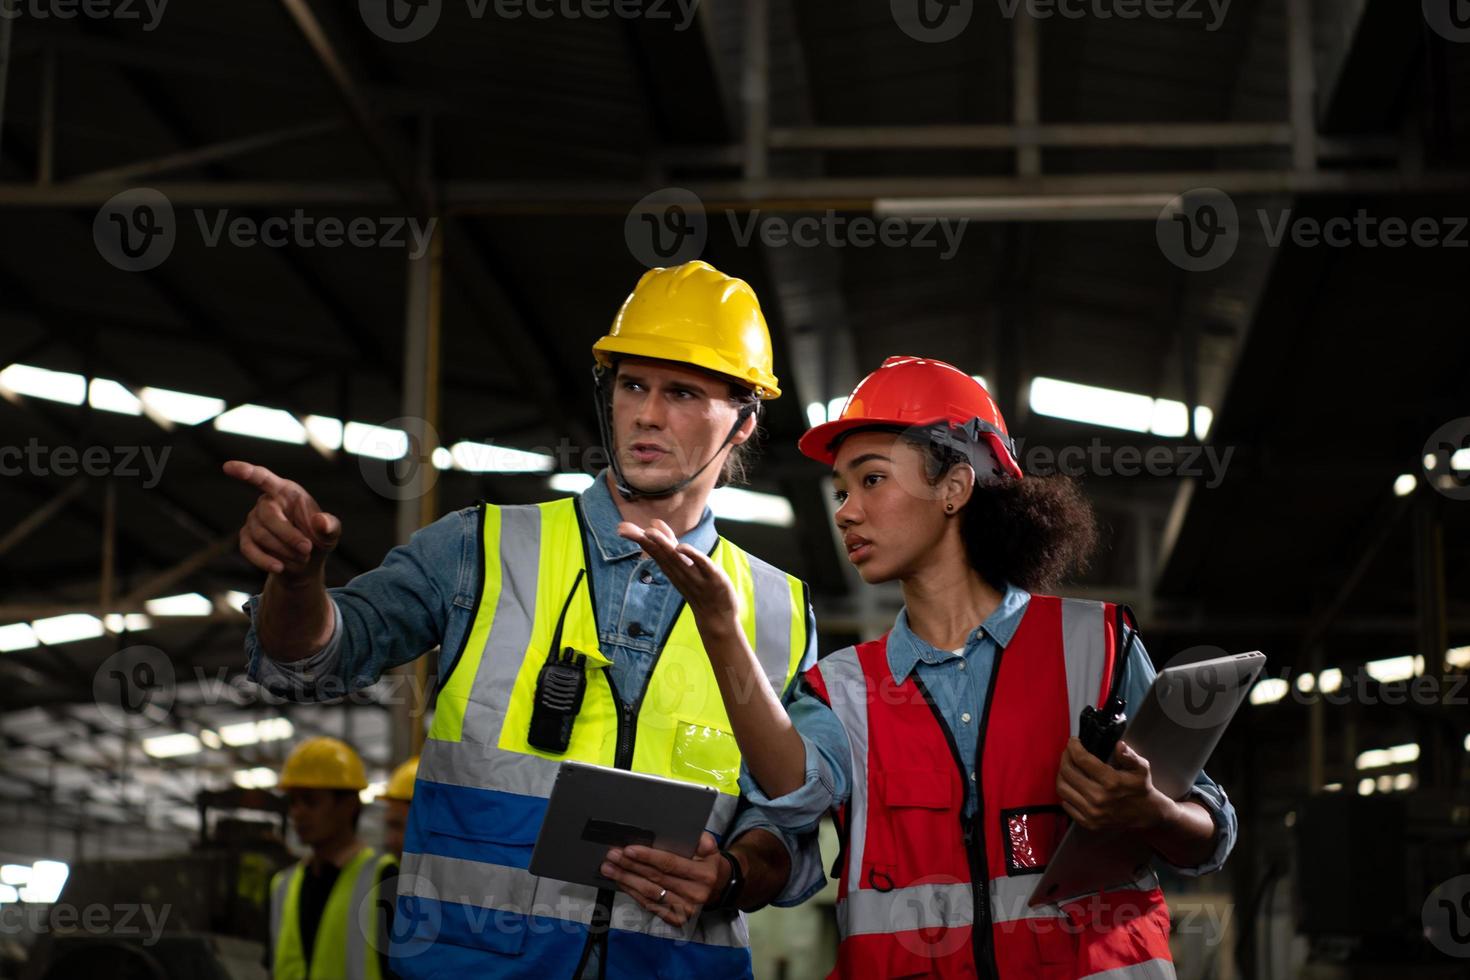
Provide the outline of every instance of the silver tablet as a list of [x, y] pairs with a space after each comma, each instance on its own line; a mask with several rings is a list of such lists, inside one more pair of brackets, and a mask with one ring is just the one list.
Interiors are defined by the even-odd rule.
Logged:
[[646, 774], [568, 761], [560, 765], [529, 866], [531, 874], [600, 888], [615, 888], [616, 884], [600, 874], [600, 867], [609, 849], [635, 844], [652, 847], [687, 857], [694, 856], [719, 792], [713, 788]]
[[[1174, 800], [1185, 798], [1266, 661], [1261, 652], [1250, 652], [1168, 667], [1159, 673], [1142, 704], [1134, 708], [1122, 738], [1148, 762], [1154, 786]], [[1136, 879], [1150, 860], [1153, 852], [1141, 843], [1073, 826], [1068, 829], [1029, 899], [1030, 906], [1057, 902]]]

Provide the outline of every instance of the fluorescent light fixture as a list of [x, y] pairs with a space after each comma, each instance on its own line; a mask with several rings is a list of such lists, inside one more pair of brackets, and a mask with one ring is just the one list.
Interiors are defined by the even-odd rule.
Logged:
[[1278, 702], [1288, 694], [1289, 687], [1288, 682], [1281, 678], [1266, 678], [1257, 682], [1250, 692], [1249, 697], [1250, 703], [1254, 705], [1262, 705]]
[[307, 440], [306, 428], [287, 411], [251, 404], [236, 407], [215, 418], [213, 424], [218, 431], [295, 444], [305, 444]]
[[844, 395], [829, 400], [826, 407], [826, 417], [827, 421], [832, 421], [840, 418], [842, 412], [848, 400], [848, 396]]
[[135, 613], [121, 614], [117, 612], [104, 616], [104, 627], [110, 633], [135, 632], [151, 628], [151, 619], [147, 615]]
[[1318, 675], [1317, 684], [1318, 689], [1325, 693], [1333, 693], [1341, 688], [1343, 677], [1341, 669], [1337, 668], [1326, 668]]
[[1465, 750], [1470, 753], [1470, 735], [1467, 735], [1464, 744]]
[[1309, 672], [1304, 672], [1299, 674], [1296, 680], [1296, 687], [1299, 692], [1308, 693], [1314, 689], [1315, 683], [1315, 677]]
[[350, 421], [346, 423], [343, 444], [348, 452], [385, 460], [397, 460], [403, 458], [409, 451], [409, 436], [402, 430]]
[[31, 865], [7, 864], [0, 867], [0, 883], [9, 886], [20, 886], [28, 883], [32, 872]]
[[219, 415], [225, 408], [226, 402], [221, 399], [160, 388], [146, 387], [140, 391], [143, 405], [151, 412], [178, 424], [192, 425], [200, 423]]
[[234, 590], [230, 590], [218, 596], [218, 601], [223, 605], [229, 609], [236, 612], [241, 612], [243, 607], [251, 598], [251, 594], [242, 591]]
[[31, 649], [39, 645], [35, 632], [29, 623], [17, 623], [0, 626], [0, 652], [7, 652], [16, 650]]
[[1154, 434], [1165, 437], [1181, 438], [1188, 435], [1190, 426], [1188, 407], [1181, 402], [1160, 398], [1154, 400], [1154, 408], [1150, 431]]
[[1095, 194], [1089, 195], [1046, 196], [1002, 195], [983, 197], [938, 197], [932, 198], [878, 199], [873, 202], [873, 215], [878, 218], [893, 217], [909, 219], [946, 218], [964, 218], [977, 221], [1049, 221], [1122, 220], [1157, 221], [1160, 213], [1174, 198], [1166, 194]]
[[1364, 778], [1359, 781], [1358, 788], [1359, 795], [1364, 796], [1372, 795], [1374, 791], [1374, 780], [1370, 778]]
[[1393, 491], [1396, 496], [1401, 497], [1407, 496], [1413, 492], [1417, 485], [1417, 479], [1413, 474], [1406, 473], [1398, 475], [1393, 484]]
[[452, 453], [446, 448], [442, 446], [437, 446], [431, 454], [431, 461], [435, 468], [441, 471], [451, 469], [454, 462]]
[[1369, 750], [1361, 753], [1356, 757], [1356, 769], [1370, 769], [1411, 763], [1419, 759], [1420, 747], [1417, 743], [1406, 743], [1382, 749]]
[[1153, 422], [1155, 399], [1147, 396], [1041, 377], [1032, 380], [1030, 391], [1030, 407], [1042, 415], [1139, 432], [1148, 432]]
[[0, 905], [8, 903], [15, 903], [20, 900], [18, 889], [7, 884], [0, 884]]
[[1446, 652], [1446, 662], [1448, 666], [1455, 668], [1470, 669], [1470, 646], [1461, 646], [1463, 647], [1451, 648]]
[[202, 729], [199, 734], [199, 740], [206, 748], [217, 750], [221, 748], [223, 744], [218, 734], [214, 731], [210, 729]]
[[1412, 773], [1404, 772], [1394, 776], [1393, 781], [1393, 789], [1397, 791], [1406, 791], [1412, 788], [1414, 783], [1414, 777]]
[[153, 616], [206, 616], [214, 611], [213, 603], [205, 596], [196, 592], [163, 597], [147, 600], [144, 605], [147, 613]]
[[780, 527], [793, 527], [795, 522], [794, 511], [789, 500], [783, 496], [723, 486], [713, 491], [710, 496], [710, 507], [716, 516], [725, 520], [765, 524]]
[[225, 744], [235, 747], [290, 738], [294, 733], [294, 728], [287, 718], [272, 718], [262, 720], [233, 724], [220, 727], [218, 732], [221, 739]]
[[1342, 784], [1338, 782], [1325, 784], [1322, 789], [1326, 792], [1340, 792], [1342, 789]]
[[258, 788], [263, 789], [270, 788], [276, 785], [277, 777], [276, 771], [268, 767], [256, 767], [256, 768], [236, 770], [233, 776], [233, 780], [236, 785], [246, 789]]
[[[1031, 408], [1040, 414], [1068, 420], [1137, 432], [1145, 432], [1168, 438], [1181, 438], [1189, 435], [1190, 415], [1188, 406], [1178, 401], [1038, 376], [1032, 381], [1029, 397]], [[1213, 419], [1212, 412], [1204, 406], [1196, 406], [1193, 423], [1198, 438], [1204, 438]]]
[[69, 874], [69, 866], [63, 862], [48, 860], [34, 862], [29, 882], [21, 891], [20, 897], [21, 901], [43, 904], [55, 903], [59, 898]]
[[200, 739], [191, 733], [182, 732], [142, 739], [143, 749], [147, 755], [156, 758], [168, 758], [198, 753], [202, 747]]
[[94, 378], [90, 382], [88, 390], [88, 404], [96, 409], [137, 416], [141, 415], [143, 410], [141, 401], [130, 391], [121, 384], [110, 379]]
[[102, 621], [96, 617], [86, 613], [74, 613], [35, 620], [31, 624], [37, 638], [44, 644], [53, 645], [101, 636], [105, 633]]
[[57, 371], [15, 363], [0, 371], [0, 386], [17, 394], [75, 405], [80, 405], [86, 398], [86, 379], [80, 374]]
[[596, 478], [590, 475], [581, 473], [558, 473], [551, 476], [548, 481], [550, 489], [557, 492], [575, 494], [579, 494], [585, 491], [593, 485]]
[[806, 407], [806, 414], [809, 427], [815, 427], [822, 424], [826, 421], [826, 408], [821, 402], [811, 402]]
[[1461, 471], [1470, 471], [1470, 448], [1464, 448], [1456, 451], [1450, 458], [1450, 464], [1453, 469]]
[[1408, 679], [1423, 673], [1423, 656], [1405, 655], [1366, 663], [1365, 669], [1369, 676], [1381, 683], [1390, 683]]
[[1393, 777], [1387, 774], [1384, 774], [1377, 777], [1376, 784], [1379, 792], [1389, 792], [1393, 787]]
[[534, 473], [552, 472], [555, 466], [555, 459], [548, 455], [501, 446], [464, 441], [460, 441], [450, 448], [454, 463], [459, 469], [471, 472]]
[[303, 420], [307, 432], [311, 440], [324, 447], [334, 451], [342, 448], [343, 436], [343, 424], [339, 419], [314, 415], [308, 415]]
[[362, 803], [367, 804], [373, 803], [375, 799], [383, 794], [386, 790], [387, 785], [386, 781], [376, 781], [370, 783], [366, 788], [360, 791], [359, 796]]

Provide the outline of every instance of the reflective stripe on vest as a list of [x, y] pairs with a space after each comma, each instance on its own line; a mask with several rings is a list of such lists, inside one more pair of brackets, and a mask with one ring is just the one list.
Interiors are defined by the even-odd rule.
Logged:
[[378, 883], [384, 869], [397, 863], [393, 855], [379, 854], [371, 847], [362, 847], [339, 872], [320, 916], [309, 963], [305, 958], [300, 929], [300, 894], [305, 874], [305, 860], [276, 873], [272, 882], [270, 919], [273, 955], [272, 980], [304, 980], [309, 976], [349, 980], [381, 980]]
[[[1167, 959], [1167, 913], [1152, 870], [1093, 895], [1032, 909], [1027, 902], [1058, 838], [1063, 818], [1055, 794], [1056, 761], [1084, 706], [1100, 704], [1111, 676], [1114, 642], [1107, 604], [1034, 595], [1010, 645], [999, 653], [989, 692], [1007, 704], [987, 702], [980, 759], [982, 823], [988, 873], [986, 915], [1001, 977], [1026, 975], [1040, 957], [1060, 956], [1076, 970], [1070, 975], [1130, 978], [1174, 975]], [[849, 738], [854, 778], [851, 798], [839, 813], [845, 850], [838, 896], [839, 975], [901, 973], [952, 957], [969, 964], [976, 911], [961, 830], [965, 788], [936, 714], [914, 677], [894, 682], [884, 639], [828, 655], [806, 676], [841, 721]], [[1119, 926], [1136, 918], [1146, 920], [1131, 928], [1150, 932], [1145, 943], [1108, 943], [1088, 903], [1104, 899]], [[928, 846], [894, 842], [917, 829], [952, 838], [948, 845]], [[1065, 724], [1055, 699], [1065, 691]], [[1086, 937], [1076, 938], [1078, 921], [1089, 923]], [[875, 737], [889, 748], [875, 756]], [[1041, 759], [1031, 743], [1045, 744]], [[1004, 751], [995, 739], [1010, 739]]]
[[[406, 837], [399, 900], [403, 936], [394, 936], [394, 970], [405, 976], [427, 975], [449, 964], [513, 975], [560, 969], [569, 948], [579, 955], [598, 896], [596, 889], [536, 878], [526, 870], [558, 767], [565, 759], [615, 766], [714, 787], [719, 793], [707, 828], [718, 837], [727, 833], [739, 801], [740, 753], [691, 613], [682, 607], [661, 647], [639, 706], [630, 759], [619, 759], [618, 704], [599, 640], [591, 578], [585, 574], [584, 533], [574, 499], [529, 506], [484, 507], [480, 526], [483, 584], [466, 643], [439, 692], [434, 718], [422, 753]], [[719, 538], [711, 557], [730, 577], [741, 599], [741, 624], [771, 687], [782, 693], [793, 678], [807, 646], [805, 592], [802, 583]], [[536, 684], [564, 609], [560, 644], [586, 656], [586, 691], [564, 755], [546, 752], [527, 743]], [[741, 915], [708, 911], [687, 929], [678, 932], [619, 892], [612, 903], [612, 931], [640, 935], [638, 955], [663, 956], [645, 941], [669, 940], [688, 947], [673, 955], [681, 962], [702, 948], [740, 957], [735, 973], [749, 972], [748, 935]], [[708, 964], [716, 972], [731, 970], [727, 958]], [[609, 961], [616, 957], [610, 933]], [[617, 691], [626, 700], [639, 692]]]

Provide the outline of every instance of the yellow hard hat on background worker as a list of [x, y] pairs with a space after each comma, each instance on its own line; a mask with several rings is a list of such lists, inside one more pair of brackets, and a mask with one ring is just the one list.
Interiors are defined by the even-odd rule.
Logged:
[[393, 772], [382, 795], [386, 800], [411, 801], [420, 757], [414, 756], [397, 767]]
[[[600, 431], [617, 489], [624, 498], [669, 496], [684, 489], [717, 458], [750, 416], [758, 413], [761, 402], [780, 397], [780, 385], [773, 371], [773, 355], [769, 331], [754, 290], [745, 281], [724, 274], [707, 263], [697, 260], [668, 268], [653, 268], [644, 273], [617, 313], [609, 333], [594, 343], [597, 414]], [[690, 475], [670, 486], [653, 490], [632, 488], [625, 479], [612, 436], [610, 380], [616, 360], [624, 357], [643, 358], [689, 366], [721, 377], [749, 391], [730, 432], [712, 457]]]
[[285, 761], [277, 784], [280, 789], [307, 788], [361, 790], [367, 787], [366, 771], [362, 759], [351, 747], [341, 740], [325, 736], [319, 736], [304, 740], [294, 748]]
[[384, 846], [389, 852], [401, 857], [404, 846], [404, 840], [420, 757], [415, 756], [398, 766], [393, 772], [382, 795], [385, 802], [384, 827]]

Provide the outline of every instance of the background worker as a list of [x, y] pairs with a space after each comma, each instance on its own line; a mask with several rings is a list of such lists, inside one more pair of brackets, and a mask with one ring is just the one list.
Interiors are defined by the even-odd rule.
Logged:
[[[288, 795], [290, 824], [310, 853], [295, 864], [276, 873], [272, 882], [270, 967], [274, 980], [378, 980], [392, 976], [387, 963], [387, 940], [391, 900], [384, 900], [384, 881], [398, 865], [394, 856], [376, 851], [356, 835], [363, 806], [359, 794], [368, 785], [362, 760], [349, 745], [330, 736], [306, 739], [291, 751], [277, 783]], [[376, 934], [365, 934], [363, 924], [372, 921]]]
[[386, 808], [384, 820], [384, 848], [396, 858], [402, 858], [404, 835], [407, 825], [419, 761], [419, 756], [414, 756], [397, 767], [391, 775], [383, 795]]
[[[581, 496], [537, 505], [468, 507], [434, 523], [342, 589], [325, 589], [323, 565], [343, 529], [303, 488], [260, 467], [233, 460], [225, 470], [262, 493], [241, 532], [241, 552], [269, 576], [262, 596], [251, 600], [250, 676], [288, 696], [311, 701], [322, 677], [350, 690], [371, 684], [386, 670], [441, 646], [435, 718], [422, 753], [406, 834], [399, 912], [407, 935], [394, 938], [394, 968], [403, 976], [543, 977], [750, 976], [749, 938], [738, 909], [803, 898], [780, 894], [795, 861], [819, 861], [813, 837], [780, 836], [749, 809], [741, 813], [740, 754], [693, 620], [656, 564], [616, 533], [621, 521], [662, 521], [678, 538], [712, 557], [740, 582], [751, 643], [763, 666], [756, 696], [777, 699], [816, 652], [804, 584], [720, 538], [707, 502], [714, 488], [743, 475], [743, 448], [755, 434], [761, 402], [780, 396], [766, 323], [751, 287], [701, 262], [645, 272], [594, 350], [598, 416], [611, 464]], [[604, 890], [532, 878], [526, 871], [557, 767], [566, 758], [622, 767], [711, 786], [720, 793], [700, 849], [692, 859], [669, 855], [657, 882], [633, 875]], [[538, 697], [543, 670], [582, 691], [573, 710]]]

